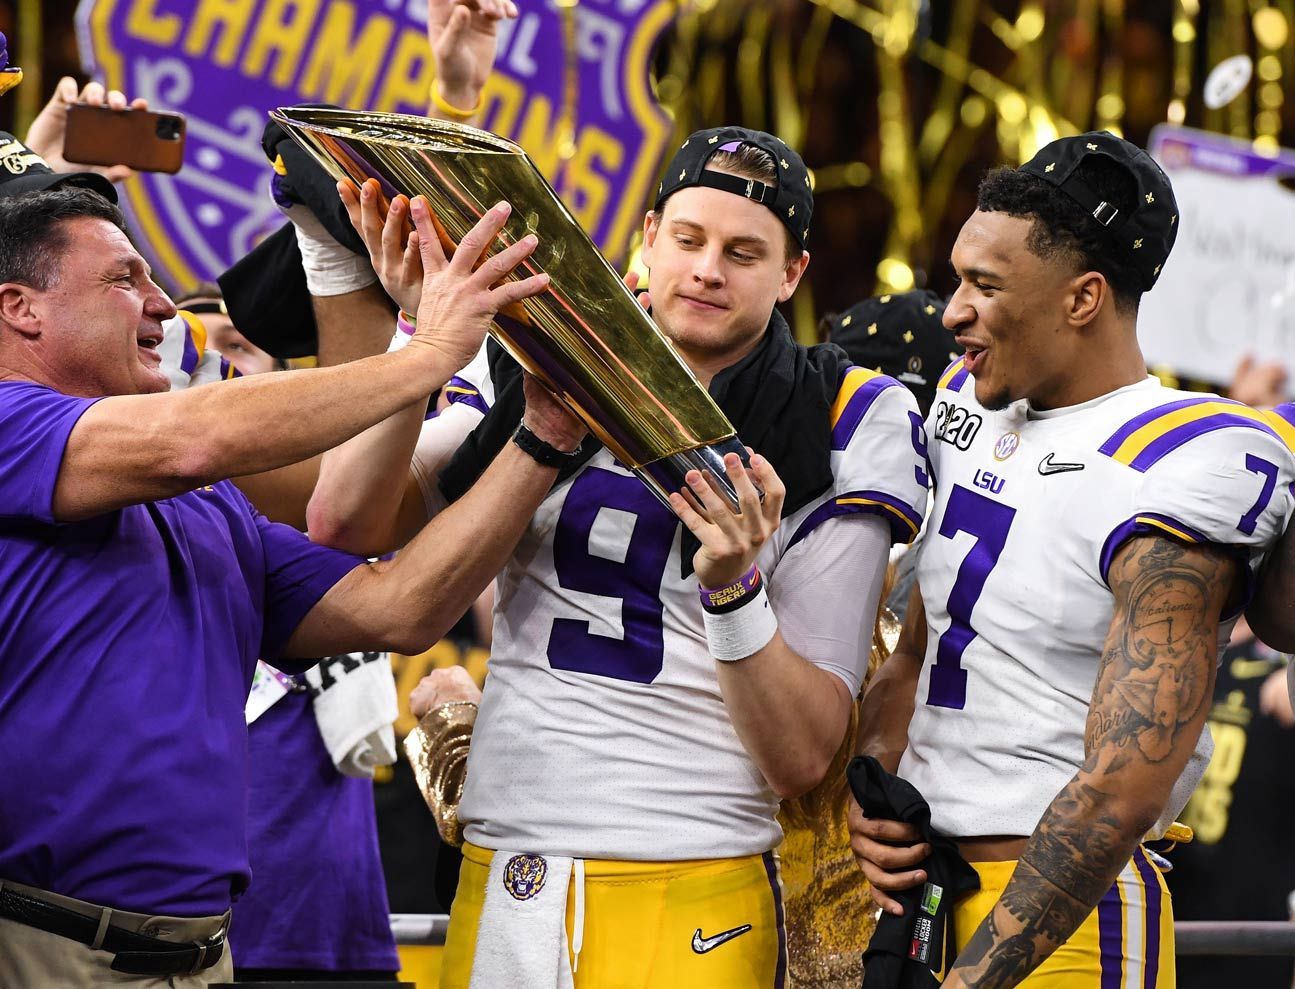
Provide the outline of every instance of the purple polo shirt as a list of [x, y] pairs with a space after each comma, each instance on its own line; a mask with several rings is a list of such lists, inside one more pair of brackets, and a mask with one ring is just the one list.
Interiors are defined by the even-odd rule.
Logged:
[[51, 502], [64, 450], [75, 422], [95, 401], [70, 397], [31, 383], [0, 382], [0, 878], [134, 912], [183, 916], [220, 915], [249, 882], [246, 828], [248, 773], [244, 705], [258, 655], [274, 659], [313, 604], [361, 560], [314, 545], [292, 528], [267, 521], [230, 482], [74, 523], [54, 523]]

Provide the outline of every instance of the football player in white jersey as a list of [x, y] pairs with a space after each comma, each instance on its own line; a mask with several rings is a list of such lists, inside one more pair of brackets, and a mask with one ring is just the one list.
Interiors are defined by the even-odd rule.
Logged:
[[[1143, 151], [1104, 132], [1049, 143], [1026, 166], [990, 172], [952, 253], [959, 284], [944, 317], [966, 353], [942, 377], [928, 426], [935, 495], [918, 569], [918, 588], [902, 641], [865, 700], [862, 750], [913, 784], [930, 803], [933, 829], [955, 838], [982, 885], [954, 906], [958, 953], [945, 986], [1173, 986], [1174, 954], [1169, 895], [1155, 861], [1139, 844], [1164, 832], [1195, 786], [1211, 746], [1202, 736], [1219, 649], [1250, 593], [1252, 577], [1292, 513], [1292, 427], [1281, 411], [1264, 414], [1214, 396], [1174, 391], [1148, 376], [1136, 339], [1137, 300], [1157, 281], [1180, 221], [1169, 179]], [[926, 880], [918, 863], [926, 852], [906, 825], [869, 818], [855, 805], [851, 816], [852, 844], [883, 908], [903, 913], [890, 893]]]
[[[774, 305], [790, 298], [810, 259], [804, 249], [812, 207], [808, 173], [798, 155], [771, 135], [732, 127], [693, 133], [675, 156], [644, 228], [653, 317], [756, 453], [751, 470], [767, 492], [762, 506], [741, 467], [729, 468], [744, 497], [740, 514], [729, 513], [705, 489], [697, 492], [708, 518], [677, 504], [689, 528], [605, 449], [539, 454], [564, 463], [559, 478], [498, 581], [492, 656], [459, 814], [465, 826], [464, 864], [448, 938], [441, 986], [553, 985], [573, 969], [575, 986], [781, 986], [786, 966], [777, 861], [777, 802], [817, 786], [841, 744], [864, 672], [890, 543], [913, 538], [927, 494], [925, 446], [915, 400], [896, 380], [850, 364], [835, 347], [799, 347]], [[330, 538], [356, 533], [401, 536], [401, 490], [419, 493], [423, 518], [474, 473], [478, 452], [508, 441], [516, 423], [515, 386], [503, 362], [482, 358], [453, 384], [456, 414], [482, 420], [473, 437], [450, 461], [437, 416], [418, 437], [406, 434], [403, 467], [385, 512], [336, 510], [335, 505], [373, 505], [353, 487], [363, 465], [398, 463], [395, 444], [340, 452], [325, 468], [312, 510], [312, 532]]]

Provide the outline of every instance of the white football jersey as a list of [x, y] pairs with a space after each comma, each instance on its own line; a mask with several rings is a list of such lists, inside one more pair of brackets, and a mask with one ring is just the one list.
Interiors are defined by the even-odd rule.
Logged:
[[[1051, 801], [1083, 763], [1086, 716], [1115, 604], [1107, 572], [1119, 546], [1136, 533], [1166, 533], [1183, 541], [1224, 545], [1244, 560], [1250, 580], [1292, 514], [1295, 431], [1281, 412], [1262, 413], [1215, 396], [1172, 390], [1149, 378], [1078, 406], [1038, 413], [1022, 401], [995, 413], [976, 402], [973, 382], [959, 360], [943, 375], [927, 426], [936, 493], [917, 571], [928, 623], [927, 649], [901, 772], [931, 803], [933, 827], [950, 836], [1030, 835]], [[1207, 730], [1158, 827], [1160, 833], [1181, 809], [1204, 769], [1211, 746]], [[1225, 615], [1218, 635], [1223, 645], [1244, 601]]]
[[220, 380], [228, 375], [220, 354], [208, 347], [206, 329], [197, 316], [185, 310], [179, 310], [175, 316], [162, 323], [163, 338], [158, 348], [161, 359], [161, 369], [170, 377], [172, 391], [178, 391], [193, 386]]
[[[780, 841], [776, 797], [732, 728], [707, 646], [696, 575], [683, 576], [680, 554], [681, 522], [605, 449], [547, 495], [498, 581], [490, 670], [470, 752], [466, 788], [459, 810], [467, 839], [483, 847], [603, 859], [670, 860], [728, 857], [765, 852]], [[893, 379], [854, 367], [845, 374], [832, 414], [834, 487], [784, 520], [758, 558], [776, 612], [783, 594], [819, 595], [835, 577], [829, 572], [787, 588], [778, 586], [779, 563], [788, 551], [829, 519], [864, 512], [887, 519], [894, 538], [910, 540], [921, 520], [926, 495], [925, 452], [920, 418], [911, 394]], [[867, 664], [872, 616], [850, 649], [854, 690]], [[815, 663], [813, 643], [790, 643]], [[885, 539], [879, 539], [877, 557], [883, 566]], [[846, 679], [839, 667], [819, 663]]]

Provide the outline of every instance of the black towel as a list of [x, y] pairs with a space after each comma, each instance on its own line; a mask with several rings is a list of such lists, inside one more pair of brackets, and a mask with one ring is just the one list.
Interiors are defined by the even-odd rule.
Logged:
[[905, 908], [901, 917], [883, 911], [864, 956], [865, 984], [868, 989], [930, 989], [939, 985], [935, 973], [941, 973], [957, 956], [952, 914], [955, 899], [980, 887], [978, 874], [961, 856], [954, 840], [932, 830], [930, 806], [912, 784], [886, 771], [874, 757], [855, 757], [846, 769], [852, 793], [868, 817], [912, 824], [931, 847], [931, 853], [917, 866], [928, 874], [926, 883], [890, 895]]
[[[739, 362], [714, 376], [708, 391], [732, 423], [742, 441], [771, 462], [788, 489], [782, 516], [789, 516], [829, 489], [833, 480], [831, 470], [831, 407], [850, 361], [844, 352], [830, 343], [807, 348], [794, 342], [784, 317], [775, 309], [760, 344]], [[473, 484], [510, 438], [524, 411], [520, 368], [493, 339], [489, 345], [490, 367], [497, 398], [483, 421], [460, 447], [440, 474], [440, 488], [448, 501], [455, 501]], [[559, 474], [559, 484], [586, 463], [602, 446], [590, 436], [582, 446], [582, 457]], [[692, 573], [692, 559], [700, 544], [685, 530], [681, 544], [681, 571], [685, 577]]]

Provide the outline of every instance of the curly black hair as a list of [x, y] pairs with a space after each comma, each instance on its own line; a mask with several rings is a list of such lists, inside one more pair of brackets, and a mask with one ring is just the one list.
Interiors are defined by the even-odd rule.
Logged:
[[[1034, 175], [1003, 166], [990, 171], [979, 185], [977, 207], [980, 211], [1005, 213], [1014, 217], [1034, 220], [1026, 245], [1040, 259], [1061, 261], [1073, 265], [1076, 271], [1098, 271], [1105, 277], [1112, 290], [1117, 310], [1127, 314], [1136, 313], [1143, 290], [1137, 269], [1122, 261], [1115, 239], [1082, 206], [1059, 189]], [[1136, 208], [1138, 193], [1136, 181], [1121, 165], [1104, 156], [1088, 155], [1075, 170], [1099, 197], [1126, 214]]]

